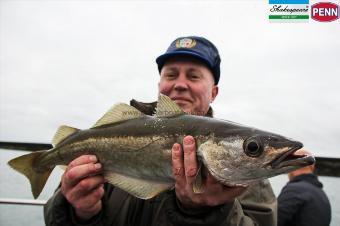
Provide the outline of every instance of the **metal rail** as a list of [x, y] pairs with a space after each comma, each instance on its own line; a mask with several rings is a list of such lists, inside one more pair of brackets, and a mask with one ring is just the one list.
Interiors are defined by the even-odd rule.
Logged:
[[23, 199], [16, 199], [4, 198], [0, 198], [0, 204], [6, 204], [23, 205], [32, 205], [41, 206], [45, 205], [47, 201], [45, 200], [39, 200]]
[[319, 175], [320, 176], [325, 176], [340, 177], [340, 158], [336, 158], [320, 157], [315, 157], [316, 161], [315, 170], [315, 174]]
[[3, 149], [17, 150], [24, 151], [32, 151], [43, 150], [47, 150], [52, 148], [52, 146], [51, 144], [43, 143], [34, 143], [16, 142], [6, 142], [0, 141], [0, 148]]

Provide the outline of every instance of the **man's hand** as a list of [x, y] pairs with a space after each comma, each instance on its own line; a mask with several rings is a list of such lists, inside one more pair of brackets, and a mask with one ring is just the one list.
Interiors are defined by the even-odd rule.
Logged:
[[100, 174], [102, 170], [101, 164], [97, 162], [97, 158], [93, 155], [84, 155], [77, 158], [70, 163], [62, 177], [61, 184], [61, 191], [70, 204], [74, 207], [77, 217], [82, 220], [87, 220], [99, 213], [102, 207], [101, 199], [104, 194], [104, 190], [103, 185], [105, 181], [103, 176]]
[[[210, 173], [208, 175], [204, 183], [204, 189], [203, 193], [193, 193], [193, 185], [198, 169], [198, 165], [196, 155], [196, 147], [194, 138], [191, 136], [186, 136], [183, 140], [183, 151], [180, 144], [176, 143], [172, 146], [172, 156], [173, 172], [175, 179], [175, 187], [176, 195], [183, 207], [188, 209], [195, 208], [210, 206], [215, 206], [230, 202], [233, 202], [235, 198], [244, 192], [247, 189], [243, 187], [228, 187], [220, 183], [214, 179]], [[182, 154], [184, 149], [184, 155]]]

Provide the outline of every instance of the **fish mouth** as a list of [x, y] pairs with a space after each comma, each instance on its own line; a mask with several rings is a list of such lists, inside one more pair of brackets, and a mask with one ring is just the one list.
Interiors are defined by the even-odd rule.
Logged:
[[303, 144], [299, 142], [296, 142], [294, 146], [291, 149], [284, 153], [279, 156], [271, 162], [271, 167], [274, 169], [279, 169], [285, 167], [294, 167], [298, 168], [314, 164], [315, 163], [315, 159], [313, 156], [305, 154], [295, 154], [295, 152], [303, 147]]

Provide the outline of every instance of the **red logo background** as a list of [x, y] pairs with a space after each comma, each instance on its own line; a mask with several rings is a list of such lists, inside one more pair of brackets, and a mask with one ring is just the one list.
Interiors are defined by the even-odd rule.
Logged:
[[[316, 20], [320, 22], [330, 22], [335, 20], [338, 19], [339, 15], [339, 9], [338, 5], [330, 2], [318, 2], [320, 3], [313, 4], [311, 8], [311, 15], [312, 19]], [[336, 10], [337, 15], [325, 15], [325, 10], [331, 10], [329, 11]], [[317, 12], [314, 12], [315, 11]]]

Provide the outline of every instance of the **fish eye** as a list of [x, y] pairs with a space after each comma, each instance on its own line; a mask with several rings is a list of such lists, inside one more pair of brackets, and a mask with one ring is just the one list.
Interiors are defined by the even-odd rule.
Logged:
[[244, 142], [244, 150], [245, 154], [246, 154], [251, 157], [257, 157], [261, 155], [263, 151], [263, 149], [260, 141], [256, 139], [252, 138], [247, 140]]

